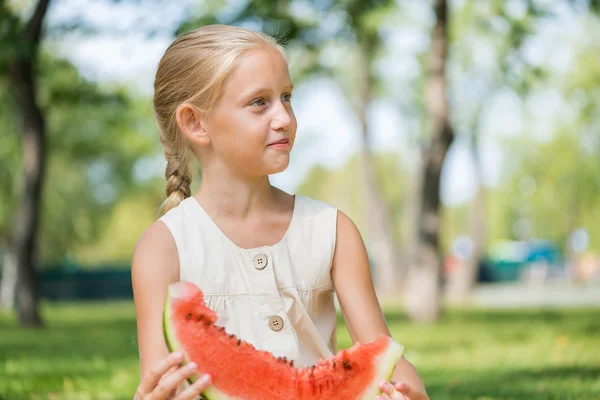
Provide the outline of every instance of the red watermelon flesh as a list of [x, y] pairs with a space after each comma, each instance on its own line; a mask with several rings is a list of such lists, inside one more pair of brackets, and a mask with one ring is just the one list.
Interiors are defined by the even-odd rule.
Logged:
[[382, 380], [388, 380], [404, 349], [388, 336], [380, 335], [376, 341], [366, 344], [357, 343], [349, 349], [340, 351], [332, 358], [319, 361], [316, 365], [305, 368], [297, 368], [288, 360], [276, 357], [266, 351], [257, 350], [250, 344], [226, 332], [224, 328], [216, 326], [217, 314], [205, 305], [202, 292], [196, 285], [186, 282], [171, 284], [164, 312], [164, 332], [170, 351], [182, 351], [186, 356], [186, 362], [196, 362], [200, 373], [209, 373], [212, 377], [212, 386], [203, 393], [204, 397], [211, 400], [231, 399], [242, 400], [263, 400], [267, 399], [304, 400], [322, 399], [335, 400], [373, 399], [379, 392], [378, 385]]

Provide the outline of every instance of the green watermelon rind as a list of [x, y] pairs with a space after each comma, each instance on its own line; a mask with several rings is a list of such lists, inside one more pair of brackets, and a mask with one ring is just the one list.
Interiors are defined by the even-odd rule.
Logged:
[[[170, 316], [169, 314], [171, 297], [170, 294], [167, 298], [163, 314], [163, 330], [166, 338], [166, 342], [169, 352], [175, 352], [180, 350], [180, 346], [172, 329], [169, 323]], [[225, 395], [215, 388], [211, 386], [201, 393], [204, 400], [235, 400]], [[190, 361], [184, 351], [184, 359], [180, 365], [185, 365]], [[196, 379], [192, 377], [187, 380], [190, 385], [194, 383]]]
[[372, 381], [371, 385], [367, 388], [360, 399], [361, 400], [372, 400], [377, 395], [382, 393], [378, 386], [381, 381], [390, 381], [397, 363], [401, 358], [404, 351], [404, 347], [391, 339], [385, 352], [380, 355], [374, 362], [378, 366], [378, 370], [376, 372], [375, 377]]
[[[364, 392], [360, 400], [371, 400], [377, 395], [381, 393], [378, 386], [382, 380], [390, 380], [398, 361], [400, 360], [404, 351], [404, 347], [391, 339], [384, 353], [383, 353], [373, 361], [378, 367], [375, 376], [371, 384]], [[163, 328], [167, 346], [170, 352], [178, 351], [181, 348], [176, 339], [175, 333], [173, 332], [169, 323], [170, 297], [168, 295], [163, 314]], [[213, 386], [209, 386], [202, 394], [203, 398], [207, 400], [241, 400], [228, 396]], [[186, 356], [181, 365], [188, 363], [189, 361]], [[188, 381], [191, 385], [196, 379], [188, 379]]]

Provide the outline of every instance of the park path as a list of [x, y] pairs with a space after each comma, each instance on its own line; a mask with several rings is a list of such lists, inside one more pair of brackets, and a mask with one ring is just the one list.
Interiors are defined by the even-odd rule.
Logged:
[[506, 284], [488, 284], [478, 286], [473, 296], [473, 305], [481, 307], [494, 308], [510, 308], [531, 307], [558, 308], [581, 307], [600, 307], [600, 283], [594, 283], [579, 285], [560, 283], [539, 285], [533, 284], [518, 283]]

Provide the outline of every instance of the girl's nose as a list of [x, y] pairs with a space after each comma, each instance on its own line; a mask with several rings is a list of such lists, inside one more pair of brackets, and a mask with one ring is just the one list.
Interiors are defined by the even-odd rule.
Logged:
[[274, 112], [273, 118], [271, 124], [272, 129], [276, 131], [284, 130], [288, 130], [292, 124], [293, 118], [293, 113], [290, 107], [286, 107], [283, 103], [279, 103], [276, 108]]

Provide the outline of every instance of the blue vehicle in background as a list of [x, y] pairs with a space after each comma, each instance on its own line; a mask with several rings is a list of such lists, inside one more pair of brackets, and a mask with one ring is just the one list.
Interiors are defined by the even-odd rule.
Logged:
[[527, 241], [498, 241], [491, 245], [488, 254], [480, 264], [478, 282], [505, 282], [527, 280], [533, 277], [545, 280], [566, 274], [564, 257], [559, 247], [553, 242], [549, 240], [538, 239]]

